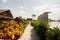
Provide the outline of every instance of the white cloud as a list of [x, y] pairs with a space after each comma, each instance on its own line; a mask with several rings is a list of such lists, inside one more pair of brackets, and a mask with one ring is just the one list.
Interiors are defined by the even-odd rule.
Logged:
[[[18, 8], [14, 8], [10, 9], [15, 19], [15, 17], [17, 17], [22, 16], [20, 17], [26, 18], [27, 15], [26, 14], [27, 12], [22, 9], [21, 10], [18, 6]], [[21, 8], [22, 8], [22, 7], [21, 6]]]
[[16, 8], [22, 9], [26, 10], [24, 9], [29, 10], [29, 8], [25, 6], [20, 6]]
[[17, 7], [23, 9], [23, 6], [19, 6], [21, 7]]
[[24, 14], [26, 12], [23, 10], [19, 10], [21, 11], [19, 12]]
[[40, 6], [38, 6], [32, 7], [33, 11], [41, 11], [49, 5], [47, 3], [46, 5]]
[[7, 0], [1, 0], [2, 2], [3, 3], [7, 3]]
[[60, 5], [54, 5], [44, 4], [46, 5], [38, 6], [32, 7], [33, 11], [44, 11], [54, 8], [58, 7]]
[[[33, 11], [33, 14], [36, 14], [36, 18], [39, 17], [37, 16], [41, 14], [45, 11], [50, 11], [53, 12], [49, 14], [49, 18], [54, 19], [59, 19], [60, 17], [60, 13], [59, 9], [60, 11], [60, 6], [58, 5], [51, 5], [45, 4], [47, 5], [40, 6], [36, 6], [32, 7]], [[26, 12], [27, 7], [21, 6], [20, 7], [14, 8], [11, 9], [12, 12], [14, 17], [22, 16], [24, 18], [31, 17], [32, 13], [28, 14], [30, 13], [27, 11]]]
[[51, 9], [52, 13], [49, 14], [49, 18], [57, 20], [60, 19], [60, 7], [58, 8]]
[[53, 5], [46, 4], [42, 6], [38, 6], [32, 7], [32, 8], [34, 12], [37, 16], [41, 14], [46, 11], [51, 11], [53, 13], [49, 14], [49, 18], [54, 19], [60, 19], [60, 10], [59, 12], [60, 8], [60, 5], [55, 5], [57, 4]]

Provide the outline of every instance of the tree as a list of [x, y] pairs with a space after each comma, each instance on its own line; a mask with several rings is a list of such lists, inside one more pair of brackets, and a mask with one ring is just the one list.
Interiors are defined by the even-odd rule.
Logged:
[[37, 16], [34, 14], [32, 14], [33, 19], [35, 19], [33, 18]]

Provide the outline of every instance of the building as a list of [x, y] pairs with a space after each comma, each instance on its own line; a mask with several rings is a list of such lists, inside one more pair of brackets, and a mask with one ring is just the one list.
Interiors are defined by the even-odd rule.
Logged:
[[14, 20], [18, 23], [21, 23], [25, 20], [21, 17], [16, 17]]
[[3, 21], [8, 21], [14, 19], [10, 11], [11, 10], [0, 10], [0, 23]]
[[48, 22], [48, 13], [52, 13], [50, 12], [44, 12], [44, 13], [39, 16], [38, 15], [38, 20], [42, 20]]

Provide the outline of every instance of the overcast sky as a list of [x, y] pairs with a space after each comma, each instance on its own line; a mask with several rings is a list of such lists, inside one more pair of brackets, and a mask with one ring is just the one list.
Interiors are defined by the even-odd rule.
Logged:
[[49, 18], [54, 19], [60, 19], [60, 0], [0, 0], [0, 9], [10, 9], [14, 17], [21, 16], [25, 18], [29, 17], [33, 17], [30, 15], [35, 14], [36, 14], [37, 17], [39, 15], [46, 11], [51, 11], [50, 15], [49, 13]]

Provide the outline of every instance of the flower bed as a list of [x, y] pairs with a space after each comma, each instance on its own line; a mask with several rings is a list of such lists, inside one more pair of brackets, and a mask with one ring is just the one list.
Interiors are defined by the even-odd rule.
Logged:
[[13, 40], [17, 40], [19, 37], [20, 39], [20, 37], [22, 34], [22, 27], [23, 27], [22, 23], [19, 23], [19, 24], [13, 20], [9, 21], [4, 21], [2, 22], [2, 26], [0, 28], [0, 39], [6, 39]]

